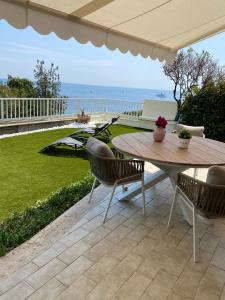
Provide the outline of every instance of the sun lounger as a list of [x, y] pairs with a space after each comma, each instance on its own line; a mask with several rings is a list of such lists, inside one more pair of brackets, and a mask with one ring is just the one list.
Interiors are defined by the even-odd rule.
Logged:
[[93, 129], [89, 128], [85, 128], [77, 131], [73, 133], [70, 135], [68, 136], [79, 140], [80, 136], [82, 137], [83, 134], [88, 135], [88, 137], [92, 136], [93, 137], [100, 137], [111, 139], [112, 135], [109, 129], [109, 127], [119, 119], [119, 116], [117, 117], [112, 118], [111, 122], [101, 124], [101, 125]]
[[83, 147], [86, 145], [88, 137], [92, 136], [93, 137], [101, 137], [111, 139], [112, 135], [110, 131], [109, 130], [109, 126], [110, 126], [117, 121], [119, 117], [115, 117], [117, 118], [112, 118], [111, 122], [102, 124], [94, 129], [88, 128], [82, 129], [75, 132], [69, 136], [61, 139], [57, 140], [40, 150], [40, 152], [44, 152], [49, 149], [57, 147], [62, 145], [71, 147], [74, 149], [78, 149]]
[[56, 141], [50, 144], [42, 149], [41, 150], [40, 152], [43, 152], [51, 148], [54, 148], [58, 146], [63, 146], [61, 145], [72, 147], [74, 149], [82, 148], [84, 146], [84, 142], [76, 140], [76, 139], [69, 137], [65, 137], [67, 138], [63, 138]]

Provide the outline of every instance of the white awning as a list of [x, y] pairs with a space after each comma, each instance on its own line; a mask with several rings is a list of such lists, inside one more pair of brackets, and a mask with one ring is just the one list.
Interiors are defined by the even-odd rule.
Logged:
[[111, 50], [118, 49], [124, 53], [129, 51], [134, 55], [140, 55], [154, 59], [171, 61], [174, 57], [179, 49], [205, 38], [225, 30], [225, 0], [116, 0], [0, 0], [0, 19], [5, 19], [13, 26], [17, 28], [24, 28], [31, 25], [36, 31], [42, 34], [48, 34], [54, 31], [61, 39], [67, 39], [74, 37], [79, 43], [86, 43], [89, 41], [96, 46], [100, 47], [104, 45]]

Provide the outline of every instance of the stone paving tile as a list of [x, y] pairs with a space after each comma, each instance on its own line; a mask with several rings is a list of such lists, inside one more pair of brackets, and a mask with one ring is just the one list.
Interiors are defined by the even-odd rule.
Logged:
[[212, 253], [214, 252], [216, 248], [219, 241], [217, 237], [215, 235], [211, 234], [205, 233], [201, 240], [199, 244], [199, 248], [205, 251]]
[[66, 235], [60, 240], [62, 243], [68, 245], [66, 246], [71, 246], [80, 240], [84, 237], [89, 234], [89, 231], [83, 228], [79, 228], [70, 233]]
[[103, 216], [101, 215], [99, 215], [95, 217], [88, 222], [83, 225], [82, 228], [87, 229], [85, 230], [91, 231], [95, 230], [95, 229], [103, 224]]
[[118, 227], [109, 234], [106, 237], [107, 240], [113, 242], [113, 243], [117, 243], [121, 241], [122, 239], [128, 235], [128, 234], [132, 229], [128, 227], [121, 225]]
[[116, 259], [121, 260], [125, 258], [127, 254], [131, 252], [131, 251], [137, 244], [137, 242], [132, 240], [130, 240], [126, 238], [123, 238], [119, 243], [115, 245], [108, 251], [108, 255], [109, 255], [116, 258]]
[[96, 284], [94, 282], [82, 275], [80, 278], [79, 278], [72, 284], [63, 292], [56, 298], [54, 299], [57, 300], [81, 300], [83, 299], [84, 300], [84, 297], [94, 288]]
[[95, 262], [96, 262], [103, 256], [109, 252], [109, 250], [113, 248], [114, 244], [111, 242], [105, 239], [103, 239], [94, 246], [85, 252], [84, 255], [87, 258]]
[[161, 224], [160, 224], [156, 226], [155, 227], [151, 232], [150, 230], [149, 237], [154, 238], [160, 240], [164, 238], [164, 236], [168, 234], [168, 231], [165, 225]]
[[0, 296], [0, 300], [12, 300], [14, 299], [19, 300], [23, 300], [27, 298], [28, 296], [34, 292], [34, 289], [29, 285], [25, 282], [22, 282], [17, 285], [2, 295]]
[[201, 281], [196, 295], [196, 299], [200, 299], [200, 297], [205, 297], [205, 299], [213, 299], [213, 297], [220, 297], [225, 281], [225, 271], [224, 271], [213, 266], [209, 266]]
[[179, 243], [177, 247], [177, 249], [179, 249], [187, 253], [192, 253], [193, 251], [193, 236], [189, 234], [185, 234], [185, 235]]
[[152, 281], [149, 286], [146, 290], [141, 298], [142, 300], [146, 300], [152, 297], [153, 299], [162, 300], [166, 299], [169, 295], [177, 279], [177, 277], [163, 270], [160, 270]]
[[48, 263], [50, 261], [57, 256], [66, 249], [66, 245], [60, 242], [57, 242], [49, 249], [45, 252], [40, 255], [34, 259], [33, 258], [33, 262], [38, 266], [41, 267]]
[[[122, 211], [123, 211], [124, 208], [119, 205], [117, 203], [115, 204], [111, 206], [110, 206], [107, 216], [107, 220], [111, 219], [112, 217], [116, 215]], [[104, 217], [105, 210], [103, 214], [102, 212], [102, 216]]]
[[80, 256], [80, 257], [67, 267], [61, 272], [56, 276], [56, 280], [57, 279], [65, 285], [69, 285], [71, 284], [77, 279], [89, 268], [93, 265], [93, 262], [89, 260], [85, 257], [84, 256]]
[[225, 285], [224, 287], [220, 297], [220, 300], [225, 300]]
[[116, 259], [107, 255], [106, 255], [103, 257], [96, 263], [91, 267], [88, 270], [85, 274], [86, 277], [97, 283], [101, 280], [117, 265], [119, 261]]
[[142, 223], [144, 225], [148, 227], [153, 229], [153, 227], [154, 229], [156, 225], [159, 224], [162, 218], [159, 214], [155, 213], [151, 213]]
[[67, 233], [69, 234], [70, 233], [81, 227], [83, 225], [89, 221], [88, 219], [82, 218], [74, 224], [68, 231]]
[[166, 254], [161, 255], [163, 269], [172, 274], [178, 276], [181, 274], [184, 268], [190, 257], [191, 256], [186, 253], [177, 249], [173, 249], [173, 251], [169, 252], [165, 255]]
[[146, 221], [146, 217], [141, 214], [135, 214], [135, 215], [127, 219], [125, 223], [124, 221], [124, 225], [133, 229], [137, 227], [140, 223], [144, 222], [145, 219]]
[[131, 300], [135, 300], [139, 298], [143, 293], [149, 284], [150, 284], [151, 280], [143, 275], [135, 272], [125, 283], [119, 290], [116, 295], [120, 300], [127, 300], [127, 299]]
[[170, 229], [168, 234], [174, 236], [179, 239], [182, 239], [188, 231], [190, 227], [183, 219], [182, 221], [176, 222], [174, 224], [172, 228]]
[[35, 264], [31, 262], [24, 266], [16, 272], [11, 275], [2, 281], [0, 283], [0, 292], [3, 293], [7, 291], [15, 286], [21, 281], [31, 274], [38, 270], [38, 268]]
[[219, 247], [217, 247], [215, 252], [214, 253], [211, 263], [212, 264], [217, 267], [222, 269], [225, 270], [225, 248]]
[[169, 296], [165, 299], [168, 300], [192, 300], [193, 298], [188, 297], [175, 294], [176, 293], [173, 293], [169, 294]]
[[203, 276], [204, 275], [199, 273], [195, 273], [191, 275], [193, 276], [188, 276], [181, 274], [181, 275], [176, 282], [174, 286], [173, 291], [178, 295], [187, 297], [192, 298], [194, 297], [196, 293], [200, 282]]
[[42, 299], [50, 300], [54, 299], [65, 290], [66, 287], [64, 285], [54, 278], [53, 278], [44, 285], [39, 289], [28, 297], [29, 300], [44, 300]]
[[127, 237], [128, 238], [135, 241], [140, 242], [149, 232], [150, 231], [149, 228], [141, 224], [139, 225], [128, 234]]
[[137, 254], [130, 253], [115, 267], [112, 273], [113, 274], [120, 278], [122, 281], [123, 279], [125, 280], [129, 278], [136, 270], [139, 267], [143, 260], [140, 256], [136, 255]]
[[149, 237], [145, 237], [133, 250], [133, 252], [144, 258], [149, 257], [149, 255], [150, 251], [154, 249], [159, 242], [158, 240], [153, 239]]
[[68, 248], [62, 253], [57, 257], [66, 264], [68, 265], [72, 263], [74, 261], [86, 251], [91, 247], [91, 245], [87, 243], [82, 240], [81, 240], [72, 246]]
[[120, 225], [124, 223], [127, 219], [123, 216], [119, 214], [112, 217], [112, 218], [105, 222], [103, 226], [110, 230], [113, 230]]
[[141, 196], [136, 197], [131, 201], [120, 203], [114, 197], [108, 222], [102, 224], [104, 210], [107, 203], [107, 197], [101, 202], [102, 193], [97, 193], [91, 204], [87, 203], [88, 197], [78, 203], [78, 208], [70, 210], [70, 218], [74, 216], [74, 221], [65, 235], [46, 251], [33, 258], [32, 262], [22, 268], [0, 283], [0, 299], [23, 299], [92, 300], [123, 300], [137, 299], [146, 300], [225, 300], [225, 221], [216, 221], [214, 226], [199, 221], [199, 248], [200, 259], [199, 263], [193, 263], [192, 234], [192, 228], [184, 222], [178, 207], [173, 220], [173, 225], [169, 231], [166, 227], [173, 190], [171, 188], [167, 179], [146, 193], [149, 197], [146, 216], [142, 216], [141, 203]]
[[121, 280], [121, 278], [115, 274], [112, 274], [112, 273], [108, 275], [99, 283], [98, 283], [96, 287], [87, 295], [85, 300], [103, 300], [101, 299], [107, 300], [111, 300], [116, 292], [117, 292], [125, 280]]
[[37, 289], [39, 288], [52, 278], [58, 273], [63, 270], [66, 266], [64, 263], [56, 258], [55, 258], [47, 264], [31, 275], [26, 278], [26, 282], [34, 288]]
[[218, 238], [222, 238], [225, 237], [225, 224], [221, 222], [214, 222], [213, 225], [207, 226], [207, 227], [206, 231], [211, 234], [212, 234]]
[[88, 234], [83, 240], [84, 241], [89, 244], [92, 245], [94, 245], [101, 240], [107, 235], [111, 232], [110, 230], [102, 226], [99, 227], [95, 230]]
[[159, 254], [154, 251], [150, 251], [147, 256], [147, 258], [144, 258], [143, 262], [142, 262], [137, 271], [150, 279], [153, 279], [163, 266], [162, 265], [160, 262], [161, 257], [160, 256]]
[[[176, 248], [180, 241], [181, 240], [176, 237], [171, 235], [165, 235], [163, 239], [157, 243], [155, 247], [154, 246], [155, 251], [161, 254], [166, 254], [172, 251]], [[191, 252], [190, 250], [189, 254]]]
[[97, 206], [92, 209], [86, 214], [84, 216], [85, 219], [90, 220], [99, 215], [104, 211], [104, 208], [101, 206]]
[[130, 217], [136, 213], [137, 213], [138, 210], [140, 210], [140, 207], [133, 205], [131, 205], [127, 207], [120, 212], [120, 214], [127, 218], [129, 218]]

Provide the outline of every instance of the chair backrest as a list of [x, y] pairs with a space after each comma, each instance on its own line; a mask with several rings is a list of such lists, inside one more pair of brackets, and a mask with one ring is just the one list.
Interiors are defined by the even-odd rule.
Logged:
[[99, 127], [95, 128], [95, 132], [93, 136], [93, 137], [105, 131], [114, 123], [118, 120], [120, 116], [116, 117], [112, 118], [113, 119], [109, 122], [101, 124]]
[[177, 133], [178, 133], [183, 129], [185, 129], [191, 132], [192, 136], [204, 137], [204, 126], [192, 126], [181, 124], [177, 124]]
[[89, 137], [87, 143], [86, 148], [87, 150], [90, 163], [91, 171], [100, 181], [105, 182], [111, 183], [111, 181], [113, 185], [111, 173], [115, 170], [111, 170], [113, 165], [113, 163], [112, 162], [116, 160], [114, 155], [110, 148], [106, 144], [99, 140], [93, 137]]
[[151, 100], [144, 100], [143, 110], [142, 117], [150, 118], [156, 120], [160, 115], [171, 121], [175, 120], [175, 119], [177, 112], [177, 105], [175, 101], [171, 101]]
[[223, 185], [210, 184], [196, 179], [184, 174], [178, 174], [178, 179], [177, 183], [179, 187], [185, 194], [189, 199], [195, 206], [200, 213], [204, 216], [210, 219], [217, 218], [225, 218], [225, 186]]

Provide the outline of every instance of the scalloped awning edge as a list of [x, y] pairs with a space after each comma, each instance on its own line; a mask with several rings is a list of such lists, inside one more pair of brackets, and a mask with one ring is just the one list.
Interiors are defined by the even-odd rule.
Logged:
[[155, 60], [172, 62], [177, 52], [156, 44], [117, 32], [99, 27], [95, 24], [91, 24], [74, 19], [64, 17], [66, 16], [53, 14], [47, 11], [29, 7], [8, 1], [0, 0], [0, 19], [3, 19], [13, 26], [20, 29], [30, 26], [39, 33], [46, 35], [53, 32], [60, 38], [66, 40], [73, 37], [80, 43], [85, 44], [83, 43], [91, 42], [94, 46], [99, 47], [104, 45], [111, 50], [119, 49], [123, 53], [127, 53], [128, 51], [135, 56], [139, 54], [145, 58], [149, 57]]

